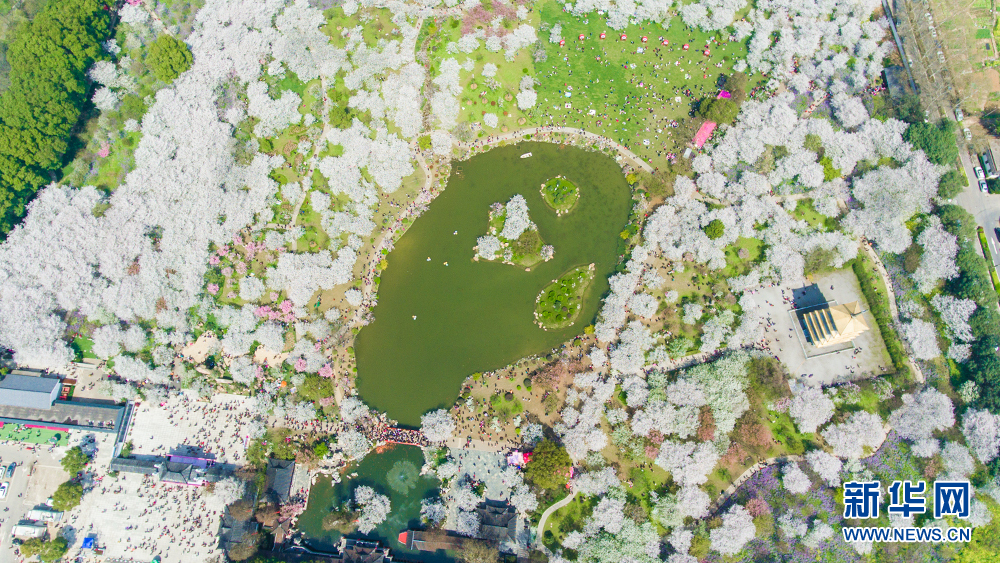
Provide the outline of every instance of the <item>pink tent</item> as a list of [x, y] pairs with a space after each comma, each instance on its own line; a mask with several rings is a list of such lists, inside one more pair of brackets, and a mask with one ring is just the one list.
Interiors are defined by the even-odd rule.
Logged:
[[731, 93], [725, 90], [720, 90], [720, 91], [717, 96], [717, 99], [722, 98], [727, 99], [731, 99]]
[[711, 136], [717, 124], [711, 121], [705, 121], [696, 134], [693, 141], [696, 147], [700, 149]]

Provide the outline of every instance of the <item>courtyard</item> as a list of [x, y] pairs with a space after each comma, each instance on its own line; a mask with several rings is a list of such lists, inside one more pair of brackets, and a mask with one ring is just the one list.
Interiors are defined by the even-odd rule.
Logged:
[[[793, 286], [774, 286], [757, 290], [755, 296], [761, 302], [771, 324], [766, 333], [770, 353], [780, 359], [795, 378], [813, 385], [830, 385], [879, 375], [891, 369], [892, 364], [873, 317], [867, 310], [867, 306], [854, 273], [847, 268], [817, 276], [812, 282], [803, 282]], [[824, 301], [844, 304], [859, 301], [864, 311], [863, 317], [870, 329], [853, 340], [853, 346], [834, 346], [818, 348], [807, 342], [794, 308], [810, 310]]]

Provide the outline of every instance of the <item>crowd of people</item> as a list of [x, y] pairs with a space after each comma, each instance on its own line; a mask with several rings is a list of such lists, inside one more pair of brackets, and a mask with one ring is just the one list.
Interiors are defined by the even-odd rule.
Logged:
[[[248, 439], [246, 427], [257, 416], [240, 400], [225, 400], [217, 399], [211, 402], [192, 401], [183, 396], [158, 406], [143, 402], [136, 411], [136, 424], [131, 433], [136, 444], [155, 445], [138, 453], [164, 455], [179, 453], [211, 457], [219, 461], [238, 463], [244, 462], [244, 447]], [[147, 416], [155, 409], [161, 409], [164, 416]]]
[[[151, 476], [127, 475], [97, 486], [90, 494], [99, 493], [99, 500], [92, 511], [87, 533], [96, 533], [107, 555], [145, 560], [158, 556], [165, 560], [200, 560], [216, 551], [218, 539], [215, 535], [216, 523], [222, 514], [222, 507], [211, 506], [203, 488], [178, 486], [159, 483]], [[68, 524], [73, 526], [82, 515], [72, 512]]]
[[380, 423], [366, 427], [366, 432], [367, 436], [373, 443], [386, 442], [424, 446], [428, 445], [429, 443], [425, 436], [418, 430], [406, 429], [390, 426], [384, 423]]

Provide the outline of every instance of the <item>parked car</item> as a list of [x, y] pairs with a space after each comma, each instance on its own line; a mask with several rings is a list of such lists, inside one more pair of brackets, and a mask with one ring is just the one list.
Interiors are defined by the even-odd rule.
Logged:
[[995, 228], [994, 231], [996, 237], [999, 243], [1000, 241], [1000, 228]]
[[6, 476], [9, 479], [13, 477], [17, 465], [16, 462], [11, 464], [7, 467]]
[[3, 482], [0, 486], [0, 499], [2, 499], [6, 497], [9, 487], [9, 482]]
[[988, 187], [985, 181], [983, 180], [979, 180], [978, 182], [980, 191], [984, 193], [989, 193]]
[[966, 140], [969, 141], [972, 139], [972, 134], [970, 129], [966, 128], [963, 129], [963, 134]]
[[985, 174], [982, 168], [977, 166], [978, 167], [974, 167], [974, 171], [976, 176], [978, 180], [985, 180]]
[[960, 122], [963, 121], [964, 117], [964, 113], [962, 112], [961, 108], [957, 107], [955, 109], [956, 120]]

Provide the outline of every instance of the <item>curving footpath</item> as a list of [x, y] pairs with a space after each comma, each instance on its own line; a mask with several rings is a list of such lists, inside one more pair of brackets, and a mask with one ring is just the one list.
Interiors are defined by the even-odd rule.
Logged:
[[461, 149], [474, 149], [500, 143], [506, 141], [520, 140], [520, 138], [529, 135], [543, 135], [557, 133], [577, 136], [594, 141], [606, 147], [615, 148], [621, 156], [631, 161], [631, 163], [647, 172], [653, 172], [654, 168], [623, 145], [608, 138], [582, 129], [566, 127], [541, 126], [523, 129], [517, 131], [487, 136], [487, 141], [476, 141], [465, 143], [457, 143]]
[[[774, 464], [781, 463], [799, 462], [805, 459], [803, 455], [791, 455], [768, 458], [750, 467], [741, 474], [709, 507], [709, 513], [714, 514], [734, 495], [739, 488], [755, 474], [759, 471]], [[877, 447], [874, 448], [871, 454], [859, 459], [866, 459], [876, 454], [881, 448], [887, 438], [892, 427], [886, 422], [883, 426], [883, 435]]]
[[572, 493], [560, 501], [554, 504], [544, 511], [535, 530], [535, 544], [541, 546], [542, 531], [549, 516], [557, 510], [569, 504], [574, 499], [577, 493], [574, 489]]

